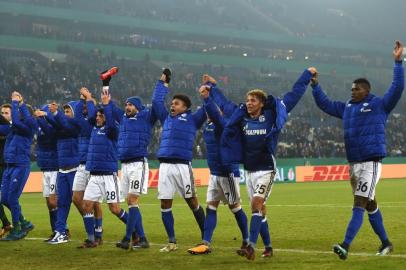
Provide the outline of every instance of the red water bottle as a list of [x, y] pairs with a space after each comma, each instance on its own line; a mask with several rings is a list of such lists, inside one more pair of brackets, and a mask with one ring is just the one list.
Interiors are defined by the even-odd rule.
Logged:
[[100, 79], [103, 80], [107, 79], [107, 78], [111, 77], [118, 72], [119, 68], [117, 67], [113, 67], [108, 70], [100, 74]]

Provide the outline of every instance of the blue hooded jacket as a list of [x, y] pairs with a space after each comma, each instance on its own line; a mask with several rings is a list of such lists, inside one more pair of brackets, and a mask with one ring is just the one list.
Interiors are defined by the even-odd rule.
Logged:
[[79, 160], [81, 164], [85, 164], [87, 160], [88, 149], [90, 138], [94, 123], [95, 123], [96, 109], [93, 101], [86, 101], [87, 114], [83, 114], [84, 104], [84, 100], [81, 99], [75, 107], [75, 116], [76, 114], [78, 119], [81, 127], [81, 131], [78, 138], [78, 146]]
[[[234, 176], [239, 177], [240, 176], [238, 163], [229, 165], [223, 165], [221, 155], [221, 147], [220, 143], [222, 134], [227, 121], [227, 119], [221, 115], [219, 109], [214, 102], [211, 97], [206, 98], [208, 99], [204, 99], [205, 109], [207, 113], [210, 120], [205, 125], [203, 129], [203, 137], [206, 144], [207, 156], [207, 160], [211, 175], [227, 177], [232, 173]], [[212, 94], [213, 86], [209, 93]], [[230, 106], [233, 102], [228, 102]], [[234, 105], [235, 109], [238, 106]]]
[[206, 119], [204, 108], [200, 108], [193, 114], [190, 109], [181, 114], [174, 116], [170, 115], [165, 106], [164, 100], [169, 91], [162, 81], [157, 82], [153, 96], [152, 102], [156, 116], [161, 121], [162, 127], [161, 143], [157, 155], [158, 159], [163, 160], [169, 160], [167, 159], [176, 160], [186, 163], [191, 161], [193, 157], [193, 149], [196, 132], [202, 125]]
[[[57, 171], [58, 169], [57, 141], [56, 132], [54, 128], [46, 121], [45, 117], [41, 117], [37, 119], [38, 126], [36, 152], [37, 164], [41, 171]], [[42, 106], [42, 111], [49, 112], [48, 105]]]
[[313, 96], [318, 107], [328, 114], [343, 120], [344, 133], [344, 137], [347, 159], [350, 162], [372, 161], [381, 159], [386, 156], [385, 127], [388, 116], [394, 108], [401, 97], [404, 87], [404, 70], [401, 61], [395, 63], [393, 75], [393, 80], [391, 85], [382, 98], [369, 93], [362, 101], [358, 102], [349, 101], [345, 102], [333, 101], [329, 100], [321, 88], [319, 84], [313, 86]]
[[288, 113], [293, 109], [305, 92], [312, 76], [311, 72], [305, 70], [293, 86], [291, 91], [285, 94], [283, 99], [275, 98], [269, 95], [260, 116], [256, 119], [252, 119], [248, 114], [245, 104], [241, 104], [237, 110], [235, 110], [224, 130], [221, 141], [223, 164], [243, 163], [245, 169], [249, 171], [270, 170], [276, 170], [274, 157], [276, 150], [278, 137], [287, 119]]
[[31, 146], [33, 139], [35, 133], [37, 129], [37, 125], [36, 121], [29, 111], [25, 103], [19, 105], [19, 102], [13, 100], [12, 104], [12, 108], [11, 112], [12, 122], [11, 126], [4, 125], [0, 132], [4, 135], [7, 135], [4, 150], [4, 160], [6, 164], [17, 166], [30, 166], [30, 154]]
[[138, 113], [133, 116], [128, 116], [120, 109], [113, 105], [116, 113], [122, 115], [120, 119], [119, 134], [117, 147], [118, 149], [118, 156], [121, 161], [131, 160], [132, 159], [146, 157], [148, 156], [148, 146], [150, 141], [152, 128], [157, 119], [153, 112], [153, 108], [149, 109], [142, 105], [142, 100], [138, 97], [131, 97], [126, 100], [137, 108]]
[[112, 110], [112, 104], [111, 102], [107, 105], [103, 106], [103, 110], [106, 121], [104, 125], [99, 127], [95, 125], [92, 130], [89, 145], [86, 166], [86, 170], [90, 171], [90, 173], [99, 173], [112, 174], [117, 172], [118, 170], [117, 144], [118, 134], [118, 127], [114, 119]]
[[51, 123], [56, 131], [57, 137], [58, 166], [60, 169], [77, 167], [79, 165], [78, 144], [78, 137], [81, 131], [81, 127], [80, 122], [78, 118], [78, 114], [75, 114], [75, 108], [78, 102], [76, 101], [72, 101], [67, 104], [71, 107], [74, 117], [69, 119], [62, 111], [58, 111], [55, 116], [49, 112], [46, 117], [49, 123]]

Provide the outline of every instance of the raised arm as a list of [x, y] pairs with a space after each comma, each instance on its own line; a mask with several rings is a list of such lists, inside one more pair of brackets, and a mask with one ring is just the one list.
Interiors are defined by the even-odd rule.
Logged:
[[285, 94], [282, 99], [286, 107], [288, 113], [294, 108], [304, 94], [309, 83], [310, 83], [310, 79], [316, 74], [317, 74], [317, 70], [313, 67], [310, 67], [304, 71], [295, 83], [290, 91]]
[[192, 114], [193, 119], [195, 123], [196, 128], [199, 129], [207, 119], [206, 111], [205, 110], [204, 106], [202, 106], [193, 113]]
[[106, 129], [107, 135], [110, 139], [115, 140], [119, 139], [118, 138], [118, 133], [119, 131], [113, 116], [112, 106], [111, 101], [108, 105], [104, 106], [104, 113], [106, 120]]
[[[24, 136], [29, 136], [33, 134], [33, 131], [35, 127], [35, 121], [28, 111], [28, 110], [25, 104], [23, 103], [19, 105], [22, 100], [22, 96], [17, 92], [13, 92], [12, 95], [12, 108], [11, 112], [12, 122], [12, 128], [16, 133], [21, 135]], [[20, 114], [21, 111], [21, 114], [25, 121], [21, 121]]]
[[159, 119], [162, 124], [163, 124], [169, 113], [168, 112], [165, 105], [165, 98], [169, 91], [168, 88], [168, 84], [163, 81], [164, 80], [159, 80], [156, 85], [155, 88], [152, 99], [152, 110], [155, 114], [157, 119]]
[[401, 97], [404, 87], [404, 71], [402, 63], [403, 46], [400, 41], [396, 41], [394, 51], [393, 49], [393, 54], [395, 61], [394, 69], [393, 74], [393, 80], [390, 87], [386, 92], [383, 97], [383, 102], [385, 110], [388, 112], [392, 111]]
[[57, 124], [57, 126], [66, 131], [70, 134], [73, 135], [79, 135], [80, 133], [80, 126], [77, 121], [77, 120], [73, 118], [69, 118], [62, 112], [58, 111], [54, 117], [55, 121]]
[[[36, 110], [35, 114], [38, 118], [37, 117], [37, 122], [39, 126], [46, 136], [47, 135], [54, 135], [56, 132], [54, 128], [48, 123], [44, 116], [37, 116], [37, 112]], [[45, 111], [44, 113], [46, 114]]]
[[87, 88], [83, 87], [80, 90], [80, 100], [76, 107], [75, 108], [75, 117], [79, 122], [80, 123], [86, 120], [83, 115], [84, 102], [85, 103], [86, 101], [87, 114], [87, 121], [92, 125], [95, 125], [96, 117], [96, 113], [97, 113], [95, 105], [94, 100], [91, 93]]
[[345, 107], [345, 103], [343, 102], [335, 101], [331, 101], [326, 95], [323, 91], [321, 87], [317, 82], [316, 84], [312, 84], [313, 91], [312, 92], [315, 101], [317, 106], [323, 111], [328, 114], [335, 117], [342, 119]]
[[83, 112], [84, 104], [85, 100], [81, 99], [80, 100], [77, 104], [74, 109], [74, 117], [81, 125], [86, 121], [84, 117]]
[[57, 111], [51, 112], [52, 111], [45, 112], [45, 118], [47, 121], [53, 128], [58, 129], [62, 129], [62, 126], [58, 124], [58, 123], [55, 118], [55, 116], [57, 113], [61, 113], [56, 110]]
[[121, 123], [122, 120], [125, 113], [124, 110], [123, 110], [114, 103], [116, 102], [111, 101], [113, 117], [117, 122]]
[[205, 110], [208, 116], [215, 126], [222, 130], [224, 129], [225, 123], [223, 118], [218, 108], [211, 97], [206, 87], [204, 86], [205, 85], [201, 86], [199, 90], [200, 94], [203, 99], [204, 105]]
[[112, 140], [117, 140], [118, 138], [118, 128], [115, 122], [115, 120], [113, 116], [112, 103], [110, 95], [107, 91], [103, 91], [101, 94], [101, 98], [103, 106], [104, 114], [106, 122], [105, 125], [106, 131], [106, 135]]
[[231, 116], [234, 111], [238, 106], [233, 102], [228, 99], [227, 98], [217, 86], [217, 83], [215, 79], [207, 74], [204, 74], [202, 80], [203, 84], [207, 86], [210, 90], [210, 96], [219, 107], [220, 109], [224, 114], [227, 118]]
[[95, 104], [93, 101], [94, 100], [87, 100], [86, 103], [87, 107], [88, 121], [93, 125], [96, 121], [96, 114], [97, 112]]

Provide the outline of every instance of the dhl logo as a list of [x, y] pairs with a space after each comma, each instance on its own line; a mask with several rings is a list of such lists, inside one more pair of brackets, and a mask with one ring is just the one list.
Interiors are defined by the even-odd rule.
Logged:
[[335, 165], [333, 166], [317, 166], [313, 167], [312, 174], [310, 175], [305, 175], [304, 177], [304, 181], [331, 181], [344, 180], [348, 180], [350, 179], [349, 170], [349, 166], [347, 165]]

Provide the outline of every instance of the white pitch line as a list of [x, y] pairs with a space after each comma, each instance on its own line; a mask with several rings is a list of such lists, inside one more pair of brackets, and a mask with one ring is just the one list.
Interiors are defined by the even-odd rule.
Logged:
[[[279, 249], [277, 248], [273, 251], [279, 252], [290, 253], [313, 254], [323, 254], [334, 255], [333, 251], [310, 250], [296, 249]], [[377, 255], [369, 253], [359, 252], [351, 252], [350, 251], [349, 256], [366, 257], [378, 257]], [[224, 247], [214, 246], [213, 251], [218, 250], [235, 250], [238, 248], [236, 247]], [[386, 256], [384, 256], [389, 258], [391, 257], [396, 258], [406, 258], [406, 254], [391, 254]], [[26, 240], [38, 241], [42, 241], [46, 239], [44, 238], [37, 238], [32, 237], [28, 238], [23, 238]], [[151, 246], [163, 246], [167, 243], [160, 243], [162, 244], [154, 243], [150, 243]], [[82, 242], [79, 240], [72, 239], [68, 241], [77, 243]], [[103, 241], [103, 243], [110, 244], [114, 244], [117, 242], [107, 241]], [[183, 248], [183, 246], [181, 245], [177, 245], [181, 248]]]
[[[304, 207], [323, 208], [350, 208], [354, 207], [350, 204], [346, 205], [340, 204], [267, 204], [267, 207], [271, 208], [274, 207], [301, 207], [306, 208]], [[378, 205], [380, 205], [384, 204], [383, 207], [386, 208], [406, 208], [406, 205], [388, 205], [384, 203], [378, 203]], [[140, 203], [140, 207], [145, 206], [160, 206], [160, 204], [156, 203]], [[178, 203], [171, 205], [174, 207], [187, 207], [186, 203]], [[251, 205], [246, 204], [242, 204], [243, 207], [248, 207]]]

